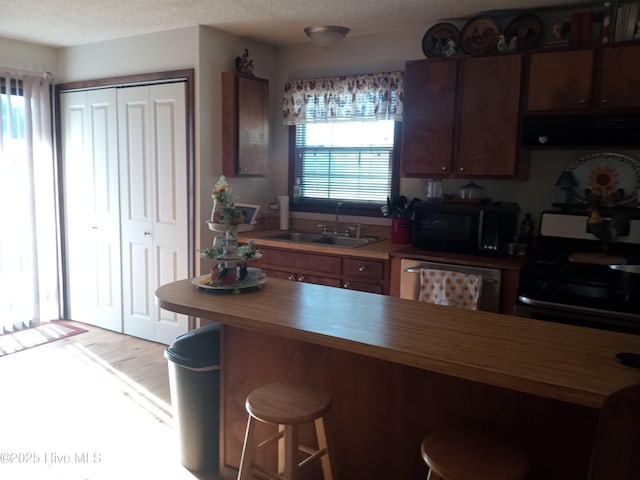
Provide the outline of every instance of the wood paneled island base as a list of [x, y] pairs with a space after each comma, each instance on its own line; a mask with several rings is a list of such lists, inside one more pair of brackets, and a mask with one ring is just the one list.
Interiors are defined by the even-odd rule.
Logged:
[[[236, 295], [220, 295], [201, 292], [186, 280], [163, 286], [156, 292], [159, 307], [222, 323], [222, 404], [221, 463], [237, 469], [247, 417], [244, 404], [248, 392], [265, 383], [284, 381], [320, 387], [332, 394], [333, 406], [325, 420], [337, 479], [425, 479], [426, 469], [419, 454], [422, 438], [434, 427], [462, 424], [487, 426], [507, 436], [524, 450], [532, 467], [532, 479], [631, 480], [637, 472], [637, 404], [640, 373], [614, 363], [614, 351], [640, 346], [639, 337], [551, 324], [495, 314], [464, 312], [390, 297], [321, 286], [269, 279], [263, 290]], [[600, 448], [603, 441], [600, 424], [608, 397], [631, 386], [632, 393], [619, 407], [631, 429], [618, 438], [621, 429], [609, 420], [604, 441], [610, 448]], [[319, 470], [310, 469], [307, 478], [321, 478]], [[594, 451], [598, 468], [589, 474]]]

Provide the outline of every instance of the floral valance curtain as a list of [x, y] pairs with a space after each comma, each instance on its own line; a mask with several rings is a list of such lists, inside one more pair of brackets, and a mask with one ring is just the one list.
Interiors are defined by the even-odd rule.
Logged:
[[283, 116], [285, 125], [292, 125], [310, 123], [323, 123], [344, 121], [389, 120], [401, 121], [403, 112], [403, 72], [388, 72], [384, 73], [345, 76], [291, 81], [285, 84], [284, 89]]

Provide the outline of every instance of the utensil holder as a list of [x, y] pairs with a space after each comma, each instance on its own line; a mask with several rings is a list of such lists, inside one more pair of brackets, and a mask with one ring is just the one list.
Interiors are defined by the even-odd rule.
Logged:
[[393, 244], [407, 244], [411, 243], [413, 221], [410, 219], [406, 219], [392, 218], [391, 240]]

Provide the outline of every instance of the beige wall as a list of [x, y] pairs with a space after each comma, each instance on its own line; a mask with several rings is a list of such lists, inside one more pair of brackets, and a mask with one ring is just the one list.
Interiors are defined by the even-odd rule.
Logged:
[[[331, 50], [326, 51], [308, 43], [277, 49], [277, 86], [281, 94], [284, 82], [292, 79], [345, 74], [403, 70], [405, 61], [425, 58], [421, 48], [423, 30], [410, 30], [391, 34], [347, 38]], [[508, 180], [488, 180], [476, 179], [475, 182], [482, 186], [490, 198], [496, 201], [511, 201], [518, 202], [523, 212], [531, 212], [536, 220], [543, 210], [550, 209], [558, 194], [554, 185], [558, 176], [571, 162], [592, 151], [552, 150], [539, 151], [533, 150], [530, 159], [529, 177], [526, 181]], [[287, 147], [286, 142], [287, 129], [282, 126], [281, 117], [276, 115], [272, 122], [275, 128], [273, 165], [280, 169], [286, 168]], [[413, 179], [403, 178], [401, 182], [401, 193], [410, 198], [416, 196], [424, 199], [424, 179]], [[468, 183], [469, 178], [443, 181], [444, 193], [456, 193], [461, 185]], [[273, 186], [276, 193], [286, 193], [286, 178], [278, 179]], [[628, 154], [640, 160], [640, 152], [615, 149], [612, 151]]]
[[[206, 27], [196, 26], [186, 28], [66, 48], [58, 50], [58, 61], [61, 81], [74, 81], [170, 70], [193, 68], [195, 72], [195, 114], [196, 200], [196, 238], [201, 239], [199, 245], [209, 246], [212, 236], [204, 222], [208, 219], [211, 205], [210, 190], [222, 173], [221, 148], [221, 72], [235, 70], [234, 61], [236, 56], [241, 55], [244, 48], [248, 48], [255, 65], [255, 74], [265, 78], [272, 78], [274, 69], [274, 47], [256, 42], [243, 39]], [[233, 180], [233, 187], [239, 201], [247, 203], [267, 203], [271, 196], [269, 178], [248, 179], [240, 178]]]
[[23, 42], [2, 38], [0, 38], [0, 66], [10, 70], [12, 69], [39, 72], [50, 72], [56, 76], [58, 71], [56, 53], [56, 49], [49, 47]]
[[[283, 84], [290, 79], [399, 70], [403, 69], [405, 60], [425, 58], [420, 47], [424, 29], [366, 36], [350, 35], [333, 49], [324, 50], [305, 40], [296, 45], [276, 47], [237, 37], [206, 27], [193, 26], [187, 28], [55, 50], [47, 47], [0, 39], [0, 65], [26, 69], [52, 71], [58, 81], [71, 81], [194, 67], [196, 74], [196, 128], [197, 196], [199, 227], [203, 227], [211, 204], [210, 191], [221, 171], [221, 115], [220, 72], [234, 68], [233, 59], [247, 47], [254, 62], [256, 75], [270, 80], [271, 118], [271, 145], [269, 174], [263, 178], [233, 178], [232, 184], [239, 201], [266, 206], [271, 199], [287, 192], [288, 130], [282, 123], [281, 110]], [[556, 196], [554, 182], [558, 175], [569, 163], [587, 152], [557, 151], [532, 151], [529, 179], [525, 181], [503, 180], [476, 180], [493, 200], [518, 201], [524, 211], [532, 212], [536, 219], [542, 210], [550, 208]], [[401, 179], [401, 192], [408, 197], [423, 197], [423, 179]], [[467, 179], [444, 181], [444, 193], [454, 193]], [[197, 235], [205, 246], [210, 240], [210, 232], [202, 230]], [[619, 151], [640, 158], [640, 152]], [[387, 219], [375, 219], [384, 224]]]

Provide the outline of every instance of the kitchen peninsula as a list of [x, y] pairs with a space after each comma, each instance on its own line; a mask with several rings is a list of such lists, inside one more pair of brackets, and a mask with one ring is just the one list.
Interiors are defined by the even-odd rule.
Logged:
[[203, 292], [186, 279], [160, 287], [155, 294], [161, 308], [221, 323], [222, 402], [221, 465], [238, 467], [246, 419], [245, 396], [257, 386], [277, 380], [317, 385], [331, 393], [334, 405], [327, 418], [327, 432], [333, 451], [337, 479], [423, 478], [425, 471], [419, 452], [420, 439], [433, 427], [457, 423], [486, 425], [513, 438], [527, 452], [534, 479], [632, 479], [639, 470], [638, 426], [640, 414], [640, 370], [615, 363], [614, 356], [619, 351], [640, 351], [640, 337], [482, 312], [472, 312], [350, 290], [269, 278], [262, 289], [235, 295]]

